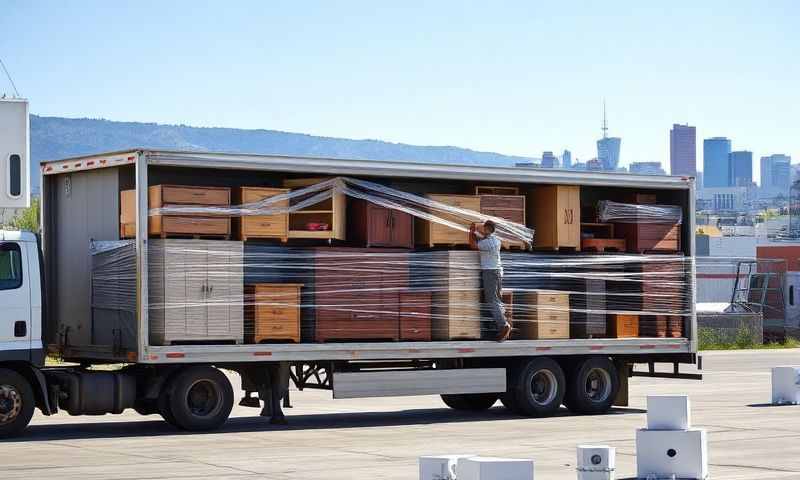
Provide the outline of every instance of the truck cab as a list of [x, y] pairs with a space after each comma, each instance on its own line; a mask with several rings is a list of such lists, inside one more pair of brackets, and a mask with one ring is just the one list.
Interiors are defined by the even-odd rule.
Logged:
[[40, 259], [37, 239], [35, 235], [29, 232], [0, 231], [0, 303], [3, 307], [3, 313], [0, 317], [0, 361], [4, 362], [17, 361], [30, 363], [37, 366], [42, 366], [44, 362], [44, 351], [41, 339], [42, 295], [39, 263]]

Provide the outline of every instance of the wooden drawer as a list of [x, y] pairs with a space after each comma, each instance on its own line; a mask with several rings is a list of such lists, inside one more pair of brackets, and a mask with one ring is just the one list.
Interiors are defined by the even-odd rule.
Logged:
[[525, 206], [525, 196], [519, 195], [480, 195], [480, 206], [481, 210], [488, 209], [492, 209], [496, 208], [501, 209], [524, 210]]
[[525, 223], [525, 215], [524, 210], [505, 209], [499, 208], [482, 208], [481, 212], [483, 214], [500, 218], [524, 225]]
[[609, 336], [612, 338], [633, 338], [639, 336], [639, 315], [615, 314], [611, 314], [609, 317]]
[[428, 292], [401, 292], [399, 295], [399, 316], [400, 340], [407, 341], [431, 341], [431, 294]]
[[[432, 246], [439, 244], [450, 245], [465, 245], [469, 243], [469, 234], [466, 230], [472, 222], [466, 219], [438, 211], [433, 211], [435, 215], [461, 225], [465, 226], [465, 231], [457, 230], [438, 223], [420, 219], [416, 219], [416, 243]], [[433, 195], [426, 195], [429, 199], [452, 206], [480, 213], [480, 197], [476, 196], [462, 195]]]
[[160, 193], [161, 204], [182, 204], [224, 206], [230, 205], [230, 189], [221, 187], [202, 187], [186, 186], [161, 185], [150, 187], [152, 195], [153, 190]]
[[150, 234], [174, 234], [197, 235], [230, 235], [230, 219], [219, 217], [201, 217], [191, 216], [187, 217], [179, 216], [163, 216], [161, 217], [150, 217], [151, 220], [158, 218], [160, 219], [160, 228], [151, 229]]
[[[289, 213], [282, 214], [245, 216], [234, 218], [234, 227], [239, 238], [243, 240], [250, 238], [279, 238], [285, 241], [288, 239], [289, 225]], [[289, 192], [289, 189], [279, 188], [253, 187], [241, 187], [236, 192], [234, 199], [237, 204], [252, 204], [273, 196]], [[288, 207], [290, 201], [284, 200], [271, 205], [270, 208]]]

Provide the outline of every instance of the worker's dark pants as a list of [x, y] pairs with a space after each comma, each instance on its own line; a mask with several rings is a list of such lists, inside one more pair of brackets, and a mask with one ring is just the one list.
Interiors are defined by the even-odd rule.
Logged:
[[505, 308], [502, 302], [501, 292], [502, 288], [502, 275], [500, 270], [495, 270], [485, 269], [481, 271], [482, 275], [484, 298], [485, 303], [489, 306], [492, 316], [497, 325], [498, 330], [506, 326], [508, 323], [505, 316]]

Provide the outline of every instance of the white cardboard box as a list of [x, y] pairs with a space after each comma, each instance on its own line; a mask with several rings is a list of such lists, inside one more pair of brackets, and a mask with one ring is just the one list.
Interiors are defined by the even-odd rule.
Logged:
[[472, 457], [476, 455], [462, 455], [451, 455], [423, 456], [419, 457], [419, 476], [420, 480], [454, 480], [456, 477], [456, 467], [459, 459]]
[[691, 428], [690, 398], [686, 395], [649, 395], [647, 398], [647, 429], [654, 430], [686, 430]]
[[457, 480], [534, 480], [534, 464], [533, 460], [527, 459], [513, 459], [489, 457], [473, 457], [459, 459], [457, 467]]
[[800, 403], [800, 367], [790, 366], [781, 366], [772, 368], [772, 404], [796, 404]]
[[577, 448], [577, 476], [578, 480], [613, 480], [615, 472], [615, 448], [613, 447], [598, 445], [579, 445]]
[[637, 478], [646, 478], [650, 475], [659, 478], [669, 478], [673, 475], [680, 479], [698, 479], [705, 480], [708, 476], [708, 462], [706, 429], [673, 430], [660, 430], [638, 429], [636, 435], [636, 446]]

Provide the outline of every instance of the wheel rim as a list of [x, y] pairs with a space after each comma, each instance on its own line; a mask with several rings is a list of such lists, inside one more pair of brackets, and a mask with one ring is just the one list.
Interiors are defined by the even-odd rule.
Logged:
[[551, 404], [557, 396], [557, 381], [555, 375], [551, 370], [543, 369], [535, 372], [532, 377], [531, 382], [531, 391], [534, 402], [541, 406], [545, 406]]
[[19, 415], [22, 410], [22, 398], [20, 393], [15, 386], [3, 384], [5, 385], [0, 385], [0, 424], [5, 424], [13, 422]]
[[586, 378], [585, 389], [586, 397], [593, 402], [605, 402], [611, 394], [611, 376], [607, 370], [600, 368], [592, 368], [588, 373]]
[[197, 380], [192, 384], [187, 393], [187, 406], [192, 415], [199, 417], [205, 417], [212, 416], [218, 412], [221, 408], [221, 399], [216, 384], [209, 380]]

